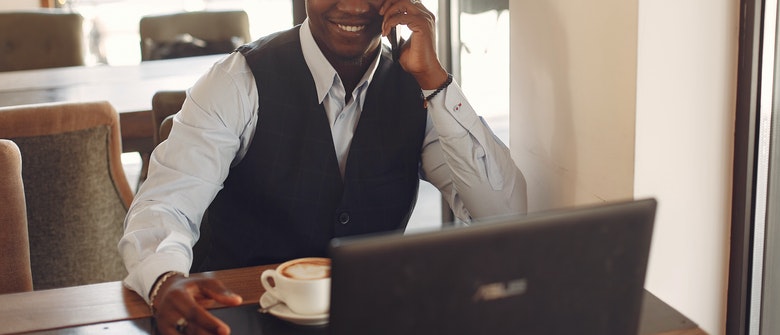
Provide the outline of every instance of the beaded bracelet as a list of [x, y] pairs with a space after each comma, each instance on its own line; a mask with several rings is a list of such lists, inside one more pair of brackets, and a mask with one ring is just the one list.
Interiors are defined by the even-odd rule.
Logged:
[[151, 292], [149, 296], [149, 307], [153, 316], [156, 312], [154, 306], [154, 301], [161, 287], [166, 280], [173, 276], [177, 274], [181, 274], [185, 276], [188, 276], [180, 272], [174, 271], [168, 271], [159, 277], [159, 278], [155, 283]]
[[428, 101], [429, 101], [438, 94], [446, 88], [451, 84], [453, 80], [453, 76], [452, 75], [448, 73], [448, 76], [445, 82], [440, 86], [432, 93], [426, 97], [424, 97], [423, 105], [425, 109], [426, 108], [428, 107]]

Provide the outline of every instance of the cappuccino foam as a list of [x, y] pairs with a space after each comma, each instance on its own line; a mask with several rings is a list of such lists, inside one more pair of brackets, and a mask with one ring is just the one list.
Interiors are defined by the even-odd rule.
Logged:
[[309, 280], [327, 278], [330, 276], [330, 265], [328, 262], [318, 261], [305, 261], [303, 262], [298, 262], [286, 267], [282, 270], [282, 274], [288, 278], [304, 280]]

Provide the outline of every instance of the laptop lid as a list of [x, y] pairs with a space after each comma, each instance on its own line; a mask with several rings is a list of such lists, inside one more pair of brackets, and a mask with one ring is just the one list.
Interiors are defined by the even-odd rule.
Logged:
[[654, 220], [656, 200], [646, 199], [563, 210], [525, 216], [506, 217], [463, 227], [406, 235], [398, 234], [336, 239], [329, 246], [332, 263], [330, 333], [339, 335], [366, 334], [568, 334], [637, 334], [646, 268]]

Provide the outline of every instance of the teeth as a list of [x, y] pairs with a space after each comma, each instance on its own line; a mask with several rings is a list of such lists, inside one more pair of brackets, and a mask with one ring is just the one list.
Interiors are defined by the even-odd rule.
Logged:
[[355, 32], [362, 31], [365, 27], [365, 25], [357, 26], [350, 26], [339, 24], [338, 23], [338, 27], [343, 30], [351, 32]]

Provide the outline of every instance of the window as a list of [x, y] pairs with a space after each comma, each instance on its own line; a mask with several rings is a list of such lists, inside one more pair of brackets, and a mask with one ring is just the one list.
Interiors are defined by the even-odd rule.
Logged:
[[293, 19], [292, 4], [290, 0], [114, 0], [70, 0], [64, 6], [82, 14], [85, 19], [85, 31], [88, 43], [87, 64], [109, 64], [114, 65], [131, 64], [140, 62], [140, 38], [138, 32], [138, 24], [142, 16], [182, 11], [234, 9], [244, 9], [250, 18], [250, 30], [253, 39], [292, 26]]
[[739, 5], [741, 9], [739, 63], [735, 128], [734, 167], [729, 285], [726, 324], [726, 334], [777, 334], [780, 330], [780, 321], [775, 317], [780, 309], [780, 197], [780, 136], [777, 131], [780, 127], [778, 103], [780, 96], [780, 58], [777, 53], [780, 43], [778, 25], [778, 1], [741, 0]]
[[491, 0], [461, 0], [461, 5], [459, 19], [460, 41], [459, 52], [460, 60], [459, 65], [460, 83], [470, 102], [476, 109], [478, 113], [484, 117], [493, 130], [504, 143], [508, 145], [509, 141], [509, 125], [508, 121], [509, 111], [509, 17], [508, 0], [499, 1]]

